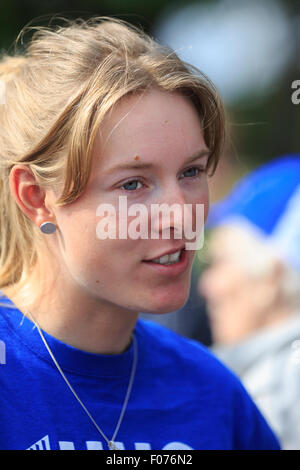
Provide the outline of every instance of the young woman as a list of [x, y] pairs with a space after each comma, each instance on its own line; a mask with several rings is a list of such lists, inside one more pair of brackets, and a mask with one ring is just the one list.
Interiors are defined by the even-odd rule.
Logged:
[[[139, 311], [159, 314], [181, 308], [188, 298], [191, 272], [195, 249], [186, 249], [187, 239], [184, 229], [181, 239], [175, 236], [178, 220], [152, 219], [150, 210], [155, 204], [176, 205], [181, 209], [193, 205], [189, 224], [195, 228], [198, 206], [202, 207], [205, 220], [208, 212], [207, 171], [215, 169], [224, 139], [224, 120], [222, 106], [214, 87], [205, 77], [180, 61], [176, 54], [125, 22], [108, 18], [94, 18], [88, 21], [76, 20], [59, 27], [37, 28], [23, 56], [3, 57], [0, 72], [5, 85], [5, 103], [1, 109], [1, 232], [0, 287], [4, 295], [1, 310], [0, 336], [2, 349], [0, 412], [0, 448], [8, 449], [279, 449], [278, 441], [237, 378], [203, 347], [151, 322], [138, 320]], [[136, 204], [147, 209], [147, 218], [156, 237], [132, 237], [128, 225], [135, 220], [130, 210]], [[123, 237], [103, 236], [102, 221], [111, 221], [104, 209], [114, 208], [116, 229], [123, 225], [124, 213], [120, 209], [121, 196], [126, 199], [128, 230]]]

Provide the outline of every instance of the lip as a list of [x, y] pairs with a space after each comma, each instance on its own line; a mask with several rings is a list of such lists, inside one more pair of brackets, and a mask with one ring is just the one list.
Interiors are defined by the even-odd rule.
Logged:
[[176, 248], [172, 248], [167, 251], [164, 252], [156, 256], [153, 256], [151, 259], [145, 260], [142, 261], [151, 261], [151, 260], [159, 258], [165, 255], [167, 255], [175, 253], [184, 249], [185, 248], [185, 244], [178, 247], [175, 249]]
[[158, 274], [164, 275], [170, 277], [175, 277], [185, 272], [188, 267], [189, 263], [190, 257], [188, 254], [188, 251], [184, 249], [181, 254], [180, 261], [174, 264], [167, 265], [163, 265], [158, 263], [147, 261], [142, 261], [142, 263], [150, 269], [151, 269]]

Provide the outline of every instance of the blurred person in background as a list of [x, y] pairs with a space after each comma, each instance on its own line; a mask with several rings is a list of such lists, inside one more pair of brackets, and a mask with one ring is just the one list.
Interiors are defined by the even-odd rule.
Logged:
[[224, 199], [212, 206], [206, 227], [211, 230], [208, 245], [210, 264], [199, 278], [198, 288], [200, 295], [206, 299], [213, 342], [212, 348], [218, 357], [241, 378], [248, 391], [280, 439], [284, 449], [300, 449], [300, 236], [300, 155], [286, 155], [265, 164], [244, 176]]

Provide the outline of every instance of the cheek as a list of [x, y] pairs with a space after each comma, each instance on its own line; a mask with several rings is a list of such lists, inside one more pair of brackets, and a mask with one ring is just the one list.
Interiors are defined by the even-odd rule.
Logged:
[[64, 225], [62, 228], [62, 235], [60, 240], [61, 244], [61, 249], [66, 262], [71, 270], [86, 272], [91, 267], [98, 264], [102, 257], [103, 259], [109, 250], [109, 243], [114, 240], [102, 240], [97, 237], [97, 224], [95, 221], [95, 217], [77, 217], [73, 216], [72, 220], [73, 220], [72, 224], [66, 223], [64, 220]]
[[97, 239], [84, 246], [77, 247], [77, 250], [73, 250], [71, 255], [68, 260], [68, 268], [72, 278], [76, 280], [81, 285], [91, 290], [96, 289], [104, 295], [112, 291], [113, 285], [117, 285], [120, 293], [123, 285], [128, 285], [128, 281], [133, 277], [135, 269], [134, 259], [131, 255], [132, 247], [132, 242], [125, 240], [99, 240]]
[[208, 187], [206, 181], [202, 184], [200, 192], [198, 187], [197, 193], [194, 198], [187, 200], [187, 203], [192, 204], [192, 211], [193, 217], [192, 226], [192, 230], [200, 233], [204, 226], [208, 216], [209, 208], [209, 196]]
[[206, 221], [208, 216], [209, 210], [209, 190], [207, 182], [207, 181], [206, 177], [205, 180], [202, 182], [200, 195], [198, 197], [196, 202], [199, 204], [203, 204], [204, 206], [204, 224]]
[[205, 210], [204, 218], [205, 222], [206, 222], [209, 212], [210, 204], [209, 191], [209, 187], [206, 179], [205, 191], [204, 192], [203, 196], [204, 200]]
[[207, 191], [206, 197], [203, 203], [204, 203], [204, 223], [206, 222], [209, 212], [210, 203], [209, 200], [209, 195]]

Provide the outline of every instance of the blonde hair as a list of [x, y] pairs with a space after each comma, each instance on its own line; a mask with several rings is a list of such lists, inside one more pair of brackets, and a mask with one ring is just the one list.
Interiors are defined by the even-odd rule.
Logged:
[[179, 91], [192, 100], [200, 116], [205, 141], [210, 151], [208, 167], [214, 173], [224, 142], [224, 111], [218, 93], [208, 78], [194, 67], [181, 61], [174, 51], [156, 42], [141, 30], [120, 19], [104, 17], [93, 17], [88, 20], [78, 19], [72, 20], [62, 19], [67, 23], [63, 26], [39, 27], [26, 28], [35, 30], [24, 52], [10, 56], [4, 52], [0, 64], [0, 78], [5, 84], [5, 104], [0, 105], [0, 222], [1, 226], [0, 245], [0, 289], [16, 286], [19, 293], [37, 262], [43, 239], [38, 227], [21, 210], [11, 194], [8, 183], [10, 171], [14, 164], [21, 163], [29, 167], [42, 189], [64, 187], [56, 203], [58, 207], [68, 204], [78, 199], [86, 186], [90, 176], [92, 148], [99, 126], [105, 115], [122, 97], [130, 93], [140, 93], [153, 86], [168, 91]]

